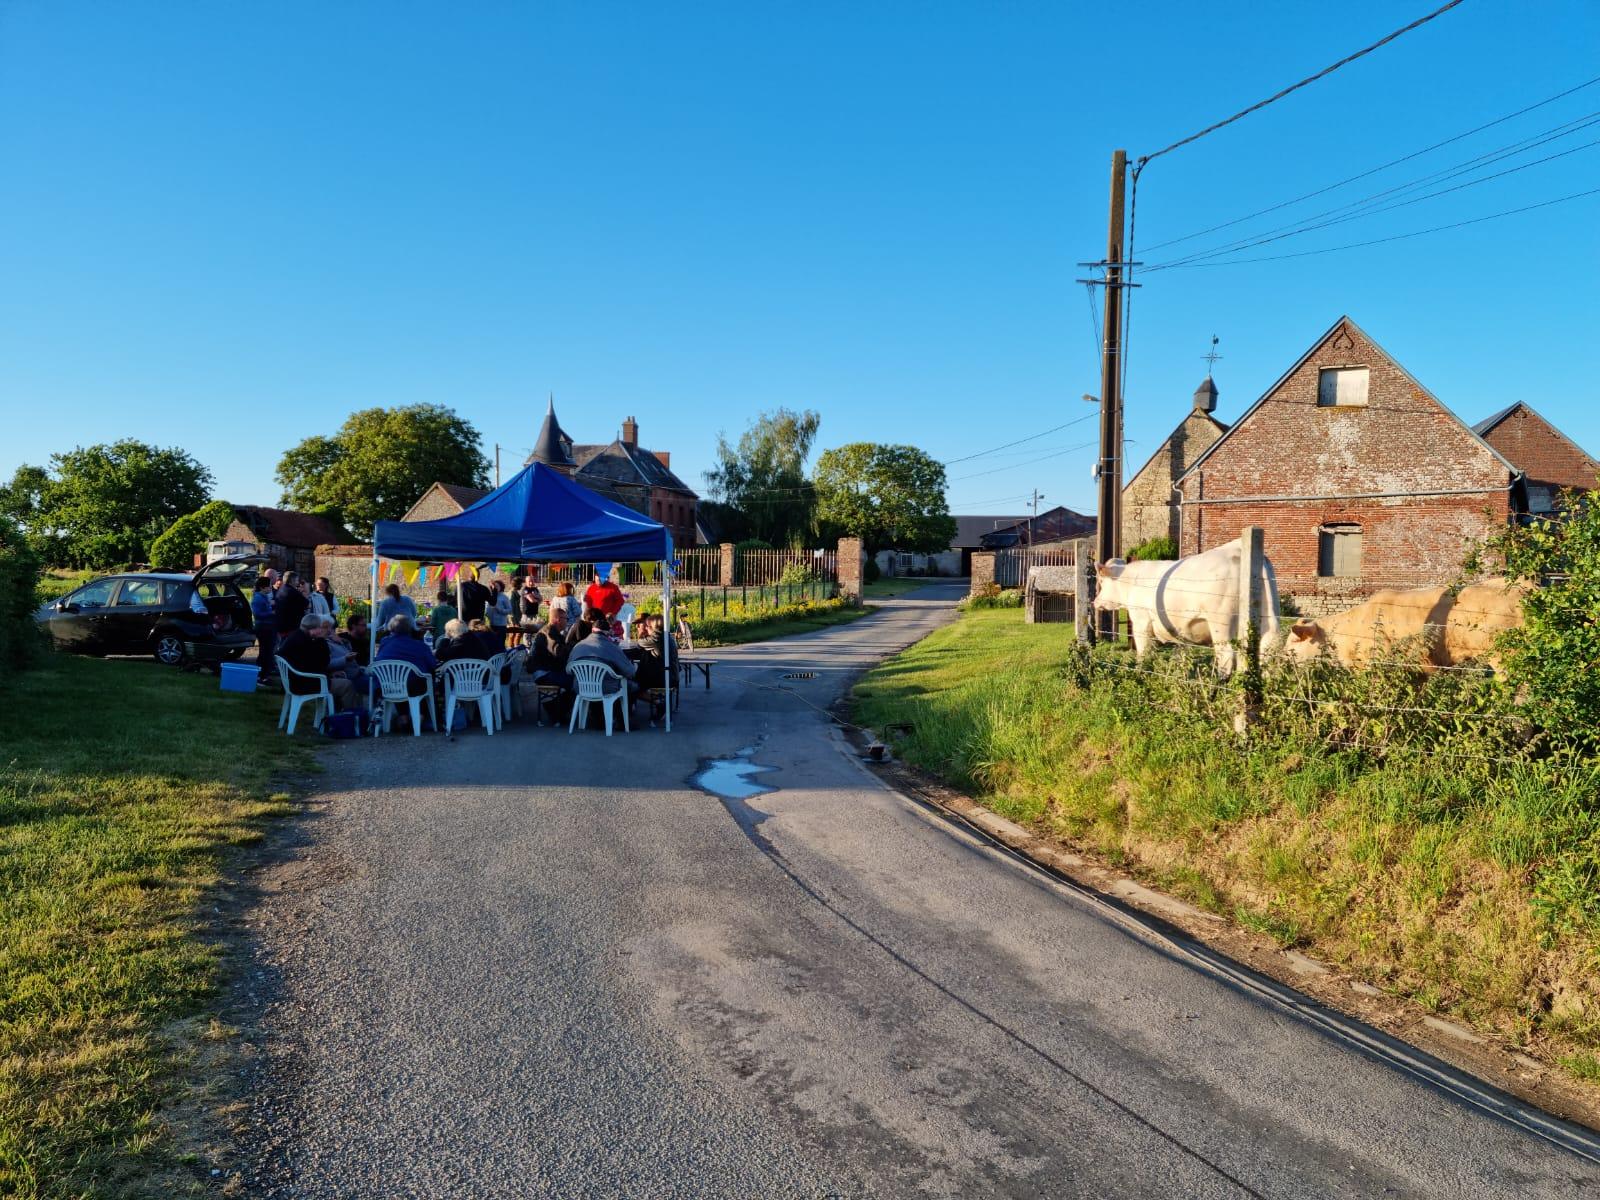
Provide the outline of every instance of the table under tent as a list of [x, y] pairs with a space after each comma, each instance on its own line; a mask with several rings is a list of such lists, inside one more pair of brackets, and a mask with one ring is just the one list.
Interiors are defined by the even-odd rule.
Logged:
[[[443, 571], [453, 564], [458, 600], [464, 564], [526, 564], [544, 567], [575, 562], [651, 564], [661, 583], [663, 615], [672, 614], [672, 538], [665, 526], [636, 511], [597, 495], [543, 463], [533, 463], [459, 514], [431, 521], [378, 521], [374, 531], [370, 586], [373, 613], [378, 607], [380, 559], [402, 564], [405, 571], [420, 571], [436, 565]], [[674, 667], [668, 638], [663, 665], [668, 687], [672, 687]], [[673, 705], [670, 690], [665, 707], [665, 728], [670, 731]], [[374, 625], [371, 635], [374, 655], [378, 631]]]

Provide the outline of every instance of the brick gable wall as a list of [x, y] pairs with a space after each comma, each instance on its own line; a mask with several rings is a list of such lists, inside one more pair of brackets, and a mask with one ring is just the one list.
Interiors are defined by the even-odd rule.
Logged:
[[[1448, 581], [1458, 572], [1468, 547], [1508, 519], [1510, 471], [1487, 448], [1354, 326], [1344, 322], [1257, 406], [1183, 482], [1181, 552], [1191, 554], [1227, 543], [1246, 525], [1261, 525], [1281, 593], [1293, 596], [1303, 613], [1314, 614], [1343, 608], [1381, 587], [1412, 587]], [[1337, 579], [1318, 576], [1319, 531], [1324, 524], [1361, 525], [1363, 542], [1360, 578]], [[1369, 402], [1364, 407], [1330, 408], [1317, 405], [1319, 372], [1326, 367], [1367, 366]], [[1269, 500], [1265, 497], [1310, 497], [1296, 500]], [[1383, 498], [1355, 499], [1377, 493]]]
[[1126, 552], [1154, 537], [1178, 538], [1178, 510], [1172, 489], [1175, 481], [1195, 459], [1221, 437], [1223, 431], [1210, 417], [1192, 411], [1160, 447], [1152, 458], [1124, 488], [1122, 500], [1122, 544]]
[[1592, 489], [1597, 486], [1597, 463], [1535, 413], [1520, 407], [1484, 435], [1484, 439], [1527, 475], [1529, 484], [1569, 488]]

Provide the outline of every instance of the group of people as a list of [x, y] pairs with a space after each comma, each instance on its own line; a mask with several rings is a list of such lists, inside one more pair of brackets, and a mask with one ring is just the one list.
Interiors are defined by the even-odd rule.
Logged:
[[[669, 655], [676, 660], [676, 646], [660, 614], [645, 614], [634, 623], [638, 639], [624, 648], [618, 615], [627, 601], [617, 583], [597, 575], [580, 600], [572, 583], [560, 582], [547, 606], [532, 574], [513, 582], [462, 580], [459, 608], [452, 590], [441, 587], [424, 630], [415, 602], [390, 583], [375, 613], [378, 638], [374, 657], [366, 618], [352, 611], [342, 632], [338, 626], [338, 603], [324, 577], [308, 589], [293, 572], [270, 572], [257, 580], [252, 602], [264, 675], [278, 656], [296, 671], [326, 679], [337, 709], [360, 707], [366, 702], [369, 661], [404, 660], [423, 673], [411, 683], [414, 694], [424, 694], [440, 664], [459, 659], [488, 659], [520, 644], [526, 647], [526, 670], [535, 683], [561, 687], [556, 718], [564, 718], [575, 685], [569, 664], [587, 659], [603, 662], [620, 678], [607, 681], [607, 691], [629, 688], [629, 703], [642, 691], [666, 686]], [[318, 681], [290, 676], [291, 689], [298, 693], [318, 691]], [[509, 667], [502, 669], [502, 682], [509, 682]]]

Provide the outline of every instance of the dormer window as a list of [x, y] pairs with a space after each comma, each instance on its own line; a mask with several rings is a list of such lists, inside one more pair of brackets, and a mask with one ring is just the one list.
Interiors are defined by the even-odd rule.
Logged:
[[1319, 370], [1318, 407], [1362, 407], [1368, 404], [1369, 368], [1362, 366], [1327, 368]]

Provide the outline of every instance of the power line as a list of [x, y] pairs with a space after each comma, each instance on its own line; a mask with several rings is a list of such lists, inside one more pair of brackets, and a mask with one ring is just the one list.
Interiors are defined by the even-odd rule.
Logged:
[[1317, 197], [1472, 136], [1565, 98], [1600, 82], [1600, 75], [1548, 98], [1475, 127], [1469, 130], [1305, 194], [1207, 228], [1154, 244], [1146, 250], [1152, 251], [1209, 234]]
[[1491, 151], [1471, 159], [1336, 207], [1217, 247], [1195, 251], [1149, 267], [1156, 270], [1254, 247], [1273, 241], [1367, 216], [1385, 212], [1483, 183], [1567, 156], [1600, 143], [1591, 142], [1464, 183], [1412, 198], [1384, 204], [1379, 201], [1432, 183], [1461, 176], [1600, 124], [1600, 109], [1520, 141]]
[[1433, 20], [1459, 5], [1463, 0], [1449, 0], [1439, 8], [1392, 32], [1378, 41], [1283, 89], [1271, 96], [1201, 130], [1138, 160], [1138, 166], [1202, 138], [1257, 111], [1326, 76], [1356, 60], [1377, 50], [1407, 33]]
[[1600, 188], [1594, 188], [1530, 205], [1457, 222], [1377, 239], [1312, 250], [1251, 258], [1174, 264], [1174, 269], [1214, 267], [1250, 263], [1256, 263], [1311, 256], [1387, 243], [1468, 226], [1507, 216], [1516, 215], [1599, 194]]
[[1096, 445], [1098, 440], [1084, 443], [1047, 454], [1039, 458], [971, 474], [948, 481], [953, 483], [967, 479], [976, 478], [1028, 466]]
[[1211, 251], [1152, 266], [1149, 270], [1154, 271], [1179, 266], [1202, 265], [1204, 261], [1256, 247], [1360, 218], [1391, 211], [1496, 179], [1600, 145], [1600, 139], [1478, 179], [1419, 196], [1265, 237], [1226, 249]]
[[1052, 434], [1098, 415], [1092, 412], [1083, 416], [1046, 430], [996, 447], [959, 458], [945, 461], [942, 465], [947, 467], [1004, 450]]

